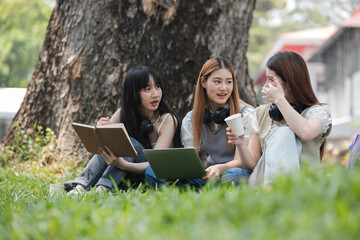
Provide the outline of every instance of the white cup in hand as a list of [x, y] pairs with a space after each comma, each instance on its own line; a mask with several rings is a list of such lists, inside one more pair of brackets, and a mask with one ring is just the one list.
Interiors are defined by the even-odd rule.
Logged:
[[225, 121], [227, 124], [236, 135], [239, 136], [243, 135], [245, 133], [244, 130], [243, 123], [242, 121], [241, 114], [239, 113], [232, 115], [226, 118]]

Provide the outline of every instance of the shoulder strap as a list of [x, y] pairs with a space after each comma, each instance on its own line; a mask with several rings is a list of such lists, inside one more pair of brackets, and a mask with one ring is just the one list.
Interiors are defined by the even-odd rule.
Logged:
[[167, 113], [163, 119], [158, 129], [158, 135], [160, 135], [160, 131], [163, 124], [165, 120], [168, 116], [170, 113]]
[[272, 124], [272, 120], [269, 115], [268, 112], [271, 105], [271, 103], [268, 104], [259, 106], [255, 109], [256, 113], [256, 118], [258, 122], [259, 126], [259, 138], [262, 150], [264, 149], [264, 143], [266, 138], [270, 133], [270, 129]]
[[251, 108], [249, 107], [251, 106], [247, 105], [240, 103], [240, 111], [239, 112], [242, 116], [243, 114], [243, 113], [246, 109]]

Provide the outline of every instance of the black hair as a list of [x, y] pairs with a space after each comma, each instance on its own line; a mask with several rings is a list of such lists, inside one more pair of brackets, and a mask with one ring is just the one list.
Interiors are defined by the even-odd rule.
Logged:
[[[150, 76], [152, 76], [154, 83], [158, 86], [163, 90], [161, 80], [159, 74], [155, 70], [150, 67], [144, 66], [138, 66], [129, 70], [125, 78], [123, 86], [123, 94], [121, 104], [121, 117], [120, 121], [124, 124], [127, 130], [129, 135], [134, 138], [142, 144], [144, 148], [152, 148], [151, 143], [147, 135], [142, 133], [140, 130], [140, 123], [146, 118], [143, 116], [141, 116], [139, 109], [141, 102], [140, 91], [148, 86], [150, 80]], [[173, 119], [174, 123], [176, 127], [176, 131], [173, 140], [174, 147], [181, 147], [180, 132], [180, 127], [181, 123], [179, 119], [171, 107], [164, 101], [162, 96], [159, 103], [158, 110], [160, 115], [166, 113], [170, 113]]]

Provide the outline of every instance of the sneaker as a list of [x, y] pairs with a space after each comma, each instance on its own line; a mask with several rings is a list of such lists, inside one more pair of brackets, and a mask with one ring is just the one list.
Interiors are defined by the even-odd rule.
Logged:
[[73, 181], [67, 181], [63, 183], [65, 191], [67, 191], [67, 192], [73, 189], [74, 188]]
[[77, 187], [73, 189], [68, 192], [67, 195], [74, 195], [74, 196], [78, 195], [82, 195], [86, 193], [86, 191], [80, 188]]
[[101, 185], [97, 186], [96, 191], [97, 192], [104, 193], [108, 193], [109, 191], [109, 189], [107, 187]]

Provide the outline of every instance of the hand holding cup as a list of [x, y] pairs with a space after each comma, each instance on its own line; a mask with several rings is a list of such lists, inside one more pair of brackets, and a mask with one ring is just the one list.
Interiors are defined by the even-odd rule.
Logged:
[[226, 118], [225, 121], [229, 127], [230, 127], [232, 132], [233, 132], [238, 136], [244, 135], [245, 131], [244, 130], [243, 122], [242, 121], [241, 114], [239, 113], [235, 114], [234, 114]]

